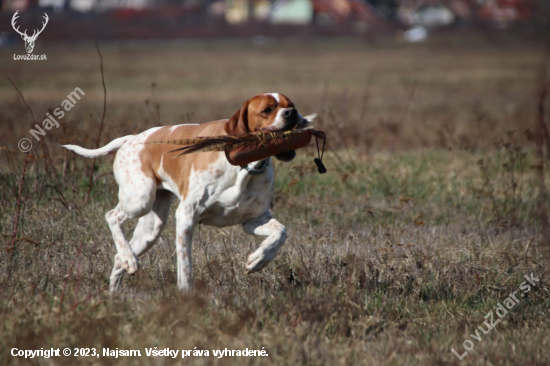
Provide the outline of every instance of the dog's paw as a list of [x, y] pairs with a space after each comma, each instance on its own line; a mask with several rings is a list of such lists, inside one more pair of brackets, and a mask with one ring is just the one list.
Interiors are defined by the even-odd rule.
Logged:
[[257, 272], [264, 268], [274, 257], [274, 253], [270, 251], [265, 251], [260, 248], [255, 252], [249, 255], [247, 262], [246, 267], [249, 273]]
[[248, 257], [248, 258], [246, 266], [248, 273], [251, 273], [259, 271], [264, 268], [267, 263], [264, 259], [264, 258], [263, 254], [253, 253]]
[[115, 256], [115, 266], [121, 268], [127, 272], [129, 274], [134, 274], [138, 269], [138, 262], [137, 258], [134, 253], [127, 253], [123, 254], [119, 253]]
[[119, 277], [114, 280], [111, 278], [111, 282], [109, 288], [109, 292], [112, 296], [113, 295], [118, 292], [119, 288], [120, 290], [120, 285], [122, 281], [123, 276], [117, 276]]

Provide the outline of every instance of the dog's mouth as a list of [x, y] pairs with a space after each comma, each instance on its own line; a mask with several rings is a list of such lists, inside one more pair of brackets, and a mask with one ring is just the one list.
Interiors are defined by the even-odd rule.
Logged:
[[309, 123], [300, 116], [299, 115], [295, 118], [290, 119], [285, 119], [283, 127], [279, 128], [276, 127], [278, 126], [272, 125], [262, 128], [262, 131], [271, 132], [282, 132], [291, 131], [295, 129], [300, 129], [305, 127]]
[[298, 120], [297, 118], [290, 121], [289, 120], [285, 121], [285, 125], [282, 129], [282, 131], [290, 131], [294, 129], [298, 126]]
[[289, 116], [284, 118], [284, 124], [282, 127], [278, 128], [274, 125], [267, 126], [261, 129], [261, 131], [268, 132], [283, 132], [295, 130], [299, 130], [304, 129], [310, 127], [312, 123], [317, 116], [316, 113], [305, 116], [305, 117], [296, 112]]
[[262, 128], [261, 132], [262, 131], [269, 132], [282, 132], [291, 131], [295, 129], [298, 125], [298, 124], [297, 120], [296, 122], [285, 122], [285, 125], [281, 128], [277, 128], [276, 126], [272, 125]]

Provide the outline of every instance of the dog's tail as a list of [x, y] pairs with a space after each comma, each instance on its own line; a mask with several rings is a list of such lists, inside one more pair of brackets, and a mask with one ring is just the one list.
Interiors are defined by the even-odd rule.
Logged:
[[123, 136], [112, 141], [108, 144], [100, 148], [96, 149], [86, 149], [76, 145], [63, 145], [61, 146], [72, 151], [82, 156], [89, 158], [97, 158], [105, 155], [110, 154], [118, 150], [129, 138], [133, 137], [133, 135]]

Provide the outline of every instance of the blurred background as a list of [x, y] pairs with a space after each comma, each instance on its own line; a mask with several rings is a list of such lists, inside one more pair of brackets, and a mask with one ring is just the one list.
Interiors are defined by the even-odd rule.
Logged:
[[[8, 352], [12, 348], [104, 347], [130, 349], [158, 346], [179, 349], [266, 347], [270, 356], [261, 362], [274, 365], [457, 364], [451, 346], [462, 354], [465, 339], [524, 279], [530, 272], [541, 278], [541, 286], [512, 311], [492, 335], [483, 335], [466, 364], [549, 365], [548, 283], [549, 274], [548, 163], [541, 136], [548, 136], [546, 124], [550, 22], [550, 0], [206, 0], [162, 1], [138, 0], [0, 1], [0, 355], [0, 364], [24, 364]], [[103, 215], [117, 203], [117, 186], [112, 171], [113, 154], [92, 162], [59, 147], [67, 143], [93, 148], [125, 135], [138, 133], [154, 126], [204, 122], [231, 117], [251, 96], [265, 92], [282, 92], [293, 101], [302, 115], [319, 113], [313, 127], [325, 130], [328, 140], [323, 160], [329, 172], [319, 176], [312, 161], [317, 154], [314, 142], [299, 151], [297, 159], [287, 165], [275, 160], [275, 194], [271, 206], [274, 216], [288, 228], [289, 239], [271, 265], [258, 274], [245, 275], [244, 262], [261, 240], [243, 233], [240, 227], [196, 230], [193, 257], [197, 291], [187, 298], [176, 293], [173, 213], [159, 243], [140, 259], [140, 271], [124, 280], [124, 296], [109, 298], [106, 291], [115, 249]], [[77, 88], [85, 93], [38, 142], [29, 134]], [[42, 28], [45, 12], [50, 20], [35, 42], [33, 54], [47, 59], [27, 62], [16, 57], [27, 54], [24, 42], [11, 25], [17, 10], [16, 25], [29, 34]], [[257, 365], [258, 359], [225, 359], [211, 364]], [[33, 141], [29, 155], [19, 151], [18, 143], [24, 137]], [[185, 362], [202, 365], [211, 362], [198, 356]], [[135, 222], [126, 224], [130, 236]]]
[[[130, 0], [4, 0], [0, 3], [3, 20], [8, 20], [14, 11], [25, 12], [26, 16], [20, 19], [31, 18], [33, 13], [45, 11], [50, 15], [49, 31], [42, 37], [49, 39], [81, 39], [85, 38], [124, 39], [222, 38], [265, 35], [269, 36], [374, 35], [384, 33], [395, 33], [407, 42], [420, 42], [426, 40], [432, 31], [450, 31], [468, 28], [487, 29], [530, 28], [537, 24], [541, 25], [548, 21], [548, 2], [543, 0], [258, 0], [170, 0], [164, 1]], [[3, 22], [0, 31], [11, 32], [9, 22]]]
[[1, 0], [0, 5], [3, 20], [0, 29], [7, 38], [13, 33], [8, 20], [15, 11], [26, 12], [21, 21], [29, 20], [36, 13], [46, 11], [50, 18], [47, 34], [42, 35], [42, 39], [83, 39], [87, 38], [128, 39], [217, 38], [255, 36], [301, 36], [342, 35], [370, 36], [392, 33], [409, 42], [421, 42], [426, 40], [432, 31], [454, 31], [467, 28], [486, 29], [523, 29], [544, 26], [548, 21], [548, 2], [543, 0], [259, 0], [170, 0], [166, 1], [130, 0]]
[[[86, 145], [89, 138], [94, 142], [102, 110], [103, 94], [98, 54], [93, 41], [98, 40], [103, 53], [107, 98], [106, 128], [102, 141], [162, 124], [199, 123], [231, 116], [243, 101], [258, 93], [275, 91], [285, 94], [295, 102], [302, 114], [319, 113], [317, 127], [333, 130], [330, 142], [335, 147], [357, 147], [360, 151], [426, 148], [485, 148], [493, 145], [508, 130], [524, 130], [535, 118], [536, 93], [539, 87], [550, 20], [550, 6], [546, 0], [261, 0], [112, 1], [102, 0], [44, 1], [4, 0], [0, 2], [0, 69], [4, 77], [0, 82], [1, 145], [12, 151], [34, 123], [7, 77], [18, 85], [39, 119], [50, 109], [55, 109], [76, 86], [87, 94], [65, 117], [59, 128], [47, 135], [46, 141], [55, 145], [69, 141]], [[50, 20], [35, 42], [34, 54], [48, 56], [46, 61], [16, 61], [13, 55], [26, 54], [23, 39], [12, 29], [11, 20], [15, 10], [20, 13], [16, 25], [28, 30], [41, 29], [45, 12]]]

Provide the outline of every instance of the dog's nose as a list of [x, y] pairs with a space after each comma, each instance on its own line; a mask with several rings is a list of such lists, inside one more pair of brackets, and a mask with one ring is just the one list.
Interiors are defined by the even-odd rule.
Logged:
[[297, 110], [294, 108], [290, 108], [292, 109], [286, 109], [283, 113], [283, 117], [287, 119], [293, 119], [297, 118]]

